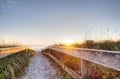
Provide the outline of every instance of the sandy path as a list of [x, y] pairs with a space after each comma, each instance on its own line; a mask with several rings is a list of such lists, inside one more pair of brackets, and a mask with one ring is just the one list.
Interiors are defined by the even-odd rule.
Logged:
[[40, 52], [36, 52], [36, 53], [31, 59], [31, 61], [26, 71], [26, 75], [23, 77], [21, 78], [24, 79], [61, 79], [60, 76], [55, 75], [57, 74], [57, 72], [53, 66], [51, 66], [49, 60], [43, 56]]

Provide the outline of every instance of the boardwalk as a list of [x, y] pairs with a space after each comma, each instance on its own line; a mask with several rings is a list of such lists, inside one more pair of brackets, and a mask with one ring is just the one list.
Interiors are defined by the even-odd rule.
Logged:
[[22, 76], [22, 79], [62, 79], [62, 76], [58, 75], [57, 72], [54, 67], [49, 64], [51, 64], [48, 59], [45, 58], [40, 52], [36, 52], [36, 55], [35, 53], [34, 57], [31, 58], [31, 61], [27, 70], [26, 69], [26, 74], [23, 78]]

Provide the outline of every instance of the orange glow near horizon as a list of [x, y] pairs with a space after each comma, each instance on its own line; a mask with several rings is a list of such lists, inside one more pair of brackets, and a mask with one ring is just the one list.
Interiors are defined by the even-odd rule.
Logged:
[[64, 43], [66, 46], [71, 46], [74, 42], [75, 41], [68, 39], [70, 40], [65, 40]]

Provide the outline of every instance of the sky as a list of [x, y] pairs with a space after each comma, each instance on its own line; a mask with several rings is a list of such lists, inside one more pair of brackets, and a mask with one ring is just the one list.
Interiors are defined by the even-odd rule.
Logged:
[[14, 42], [18, 42], [25, 45], [46, 45], [63, 42], [66, 40], [73, 40], [77, 42], [80, 42], [86, 39], [91, 40], [101, 40], [108, 39], [112, 40], [119, 39], [120, 37], [120, 0], [0, 0], [0, 40], [4, 40]]

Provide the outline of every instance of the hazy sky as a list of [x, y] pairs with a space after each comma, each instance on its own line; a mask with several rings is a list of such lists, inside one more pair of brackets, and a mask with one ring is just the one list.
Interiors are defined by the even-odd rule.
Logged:
[[107, 39], [119, 39], [120, 37], [120, 0], [0, 0], [0, 39], [4, 39], [10, 41], [14, 41], [19, 42], [23, 44], [29, 44], [27, 45], [36, 44], [51, 44], [60, 42], [64, 42], [65, 40], [69, 40], [80, 41], [86, 39], [92, 39], [96, 40]]

